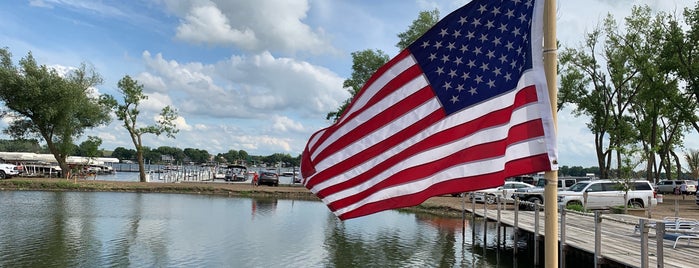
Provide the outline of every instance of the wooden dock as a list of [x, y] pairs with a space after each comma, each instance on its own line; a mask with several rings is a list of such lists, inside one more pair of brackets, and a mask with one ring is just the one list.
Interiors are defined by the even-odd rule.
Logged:
[[[601, 217], [601, 247], [599, 256], [601, 262], [612, 262], [631, 267], [642, 267], [643, 258], [642, 253], [642, 234], [635, 230], [641, 218], [624, 214], [605, 214]], [[688, 245], [686, 240], [680, 241], [675, 249], [673, 246], [674, 240], [662, 239], [663, 247], [659, 251], [657, 247], [657, 240], [654, 229], [650, 229], [646, 250], [648, 256], [647, 267], [675, 267], [680, 268], [697, 267], [697, 261], [693, 259], [699, 255], [699, 238]], [[595, 250], [595, 219], [594, 214], [566, 212], [565, 217], [565, 250], [578, 250], [594, 254]], [[519, 211], [517, 218], [517, 230], [535, 233], [535, 211]], [[480, 217], [484, 217], [492, 221], [498, 221], [498, 210], [492, 208], [485, 210], [482, 204], [478, 206], [466, 206], [466, 210]], [[500, 210], [500, 225], [515, 227], [515, 211], [510, 204], [508, 210]], [[544, 230], [545, 217], [543, 211], [539, 211], [538, 232], [543, 240]], [[661, 255], [662, 264], [658, 266], [658, 251]], [[563, 232], [560, 225], [561, 215], [559, 211], [559, 233]], [[543, 252], [543, 248], [538, 252]], [[496, 224], [492, 222], [488, 224]]]

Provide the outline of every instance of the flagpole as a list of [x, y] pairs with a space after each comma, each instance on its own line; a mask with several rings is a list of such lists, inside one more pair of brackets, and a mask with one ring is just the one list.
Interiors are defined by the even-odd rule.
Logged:
[[[556, 25], [556, 0], [545, 0], [544, 13], [544, 65], [553, 118], [554, 127], [557, 133], [557, 48]], [[546, 181], [544, 196], [545, 234], [545, 268], [551, 268], [558, 267], [558, 236], [559, 232], [558, 227], [557, 192], [558, 175], [556, 170], [545, 172], [544, 177]]]

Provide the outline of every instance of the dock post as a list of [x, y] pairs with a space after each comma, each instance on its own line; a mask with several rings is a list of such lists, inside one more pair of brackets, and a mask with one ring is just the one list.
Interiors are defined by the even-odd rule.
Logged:
[[602, 258], [601, 251], [601, 225], [602, 219], [599, 211], [595, 211], [594, 214], [594, 231], [595, 239], [594, 244], [595, 242], [594, 249], [594, 267], [598, 268], [602, 267], [601, 258]]
[[565, 268], [566, 240], [566, 214], [565, 205], [561, 203], [560, 208], [560, 237], [559, 258], [559, 267], [561, 268]]
[[488, 220], [487, 213], [487, 195], [484, 195], [483, 204], [483, 247], [484, 249], [487, 248], [487, 224]]
[[513, 255], [516, 256], [518, 252], [518, 248], [517, 244], [518, 240], [518, 221], [519, 203], [520, 201], [521, 200], [517, 199], [515, 200], [514, 213], [513, 236], [513, 242], [514, 240], [513, 247]]
[[472, 241], [471, 239], [472, 246], [475, 246], [475, 242], [476, 230], [475, 226], [476, 216], [476, 204], [475, 199], [471, 194], [470, 197], [472, 204], [472, 212], [471, 223], [472, 237]]
[[649, 228], [646, 224], [647, 220], [642, 218], [640, 219], [639, 220], [639, 225], [641, 233], [640, 241], [641, 245], [640, 244], [641, 254], [641, 268], [648, 268], [648, 260], [649, 262], [648, 253], [648, 238]]
[[657, 222], [655, 226], [656, 230], [656, 256], [657, 268], [663, 268], [664, 266], [664, 251], [663, 253], [664, 246], [665, 224], [664, 222], [660, 221], [661, 222]]
[[[465, 244], [465, 232], [466, 208], [466, 193], [461, 193], [462, 197], [462, 245]], [[294, 179], [292, 176], [292, 181], [293, 183]]]
[[540, 211], [538, 199], [534, 203], [534, 257], [534, 266], [537, 267], [539, 266], [540, 255], [539, 248], [540, 241], [539, 228], [539, 213], [539, 209]]
[[496, 223], [497, 233], [497, 237], [496, 241], [497, 245], [496, 247], [499, 251], [501, 244], [501, 202], [503, 201], [501, 197], [497, 197], [497, 216]]

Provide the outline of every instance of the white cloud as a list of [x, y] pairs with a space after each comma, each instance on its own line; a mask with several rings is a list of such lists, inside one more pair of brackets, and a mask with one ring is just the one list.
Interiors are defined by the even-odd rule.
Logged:
[[161, 96], [154, 93], [150, 94], [151, 98], [163, 100], [159, 103], [155, 102], [153, 106], [173, 104], [176, 108], [184, 112], [218, 117], [239, 118], [255, 118], [272, 113], [296, 112], [300, 116], [314, 116], [332, 111], [345, 99], [350, 96], [342, 86], [343, 79], [327, 69], [290, 58], [275, 58], [268, 52], [250, 56], [235, 56], [211, 65], [206, 65], [197, 62], [179, 63], [173, 60], [168, 61], [159, 53], [154, 57], [147, 51], [142, 54], [148, 73], [141, 75], [149, 81], [160, 81], [165, 84], [157, 87], [166, 89]]
[[303, 21], [307, 16], [310, 6], [307, 0], [290, 0], [286, 1], [266, 0], [251, 1], [243, 0], [224, 0], [194, 1], [167, 0], [163, 2], [169, 10], [181, 18], [180, 24], [177, 28], [177, 38], [190, 42], [217, 45], [231, 45], [249, 51], [261, 51], [268, 50], [289, 53], [295, 53], [301, 51], [312, 55], [336, 51], [324, 35], [322, 29], [313, 29]]
[[192, 9], [177, 28], [176, 38], [196, 43], [200, 43], [223, 44], [223, 45], [232, 44], [248, 50], [254, 49], [258, 42], [253, 31], [249, 28], [235, 29], [230, 26], [229, 21], [213, 3], [207, 3], [206, 5], [194, 7]]
[[300, 132], [304, 131], [304, 128], [302, 124], [291, 119], [285, 116], [275, 116], [274, 119], [273, 129], [277, 131], [284, 132], [293, 131]]

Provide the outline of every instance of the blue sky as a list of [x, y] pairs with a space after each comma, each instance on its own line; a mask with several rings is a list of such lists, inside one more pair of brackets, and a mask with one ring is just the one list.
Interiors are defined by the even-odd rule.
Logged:
[[[83, 62], [91, 64], [105, 79], [96, 91], [119, 97], [116, 84], [126, 74], [143, 84], [149, 99], [142, 104], [140, 122], [150, 125], [161, 108], [168, 104], [177, 109], [179, 114], [177, 139], [144, 135], [144, 144], [153, 148], [161, 146], [204, 149], [213, 154], [234, 150], [244, 150], [253, 155], [268, 155], [276, 153], [300, 154], [311, 133], [329, 125], [324, 115], [335, 110], [349, 95], [341, 84], [351, 73], [351, 52], [367, 49], [379, 49], [391, 56], [397, 54], [398, 33], [405, 31], [420, 11], [438, 9], [442, 17], [469, 1], [389, 0], [378, 1], [272, 0], [134, 0], [130, 1], [52, 0], [0, 1], [0, 46], [9, 48], [16, 61], [31, 51], [39, 63], [60, 69], [73, 68]], [[575, 45], [610, 12], [619, 20], [629, 15], [633, 4], [646, 4], [657, 10], [672, 12], [694, 5], [693, 1], [673, 0], [640, 1], [620, 0], [559, 0], [558, 5], [558, 37], [564, 45]], [[567, 110], [559, 113], [559, 152], [561, 165], [595, 166], [594, 138], [585, 126], [585, 118], [575, 118]], [[115, 120], [112, 124], [91, 130], [86, 134], [103, 138], [103, 148], [111, 150], [117, 147], [134, 148], [126, 130]], [[697, 139], [688, 139], [686, 147], [699, 148]]]

